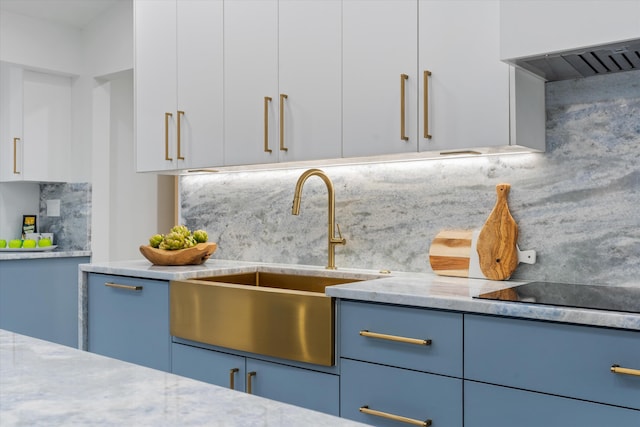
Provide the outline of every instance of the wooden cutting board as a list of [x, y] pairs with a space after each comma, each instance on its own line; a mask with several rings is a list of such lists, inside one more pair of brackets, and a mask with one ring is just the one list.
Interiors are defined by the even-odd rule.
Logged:
[[496, 188], [498, 196], [495, 206], [481, 230], [445, 230], [438, 233], [433, 240], [429, 250], [429, 260], [433, 271], [440, 275], [498, 280], [506, 280], [512, 275], [519, 262], [532, 264], [536, 262], [536, 252], [532, 250], [521, 252], [517, 245], [517, 226], [509, 212], [507, 204], [507, 196], [510, 188], [509, 184], [499, 184]]

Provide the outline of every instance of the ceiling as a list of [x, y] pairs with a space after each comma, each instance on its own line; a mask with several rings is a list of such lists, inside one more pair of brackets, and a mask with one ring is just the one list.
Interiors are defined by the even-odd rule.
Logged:
[[87, 26], [92, 20], [119, 1], [132, 1], [130, 0], [0, 0], [0, 10], [4, 10], [18, 14], [50, 21], [60, 24], [66, 25], [81, 29]]

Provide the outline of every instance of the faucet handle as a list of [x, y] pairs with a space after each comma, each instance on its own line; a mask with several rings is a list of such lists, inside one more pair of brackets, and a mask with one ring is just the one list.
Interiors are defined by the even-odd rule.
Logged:
[[341, 233], [340, 227], [338, 223], [336, 223], [337, 230], [338, 232], [339, 238], [337, 239], [334, 237], [331, 239], [336, 241], [333, 243], [336, 243], [344, 245], [346, 244], [346, 239], [344, 239]]

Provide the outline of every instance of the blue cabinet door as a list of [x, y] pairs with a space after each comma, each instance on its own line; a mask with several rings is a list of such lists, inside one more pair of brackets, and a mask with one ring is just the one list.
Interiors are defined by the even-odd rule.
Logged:
[[165, 281], [90, 273], [88, 283], [88, 351], [168, 372], [170, 368], [169, 298], [169, 283]]
[[544, 394], [469, 381], [464, 381], [464, 405], [465, 427], [541, 427], [566, 427], [570, 426], [593, 427], [613, 426], [618, 427], [635, 427], [640, 426], [640, 411]]
[[89, 257], [67, 257], [63, 258], [44, 258], [0, 261], [0, 328], [41, 339], [77, 348], [78, 344], [78, 265], [89, 261]]
[[177, 343], [172, 343], [172, 372], [179, 375], [240, 391], [245, 391], [245, 359], [244, 357]]
[[[341, 359], [341, 416], [368, 424], [387, 427], [397, 427], [406, 424], [387, 418], [389, 416], [398, 416], [425, 423], [430, 419], [433, 426], [462, 426], [462, 380], [443, 376], [346, 359]], [[375, 414], [360, 412], [362, 408], [382, 412]]]
[[246, 367], [247, 381], [251, 383], [251, 390], [252, 394], [314, 410], [338, 416], [339, 412], [339, 377], [336, 375], [268, 362], [247, 357]]

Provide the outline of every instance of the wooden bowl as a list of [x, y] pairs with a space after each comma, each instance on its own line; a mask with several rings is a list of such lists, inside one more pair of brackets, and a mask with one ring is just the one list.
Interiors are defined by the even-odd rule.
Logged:
[[140, 246], [140, 253], [154, 265], [169, 266], [192, 265], [198, 265], [203, 263], [214, 253], [217, 248], [217, 243], [207, 242], [205, 243], [199, 243], [190, 248], [175, 250], [167, 250], [154, 248], [148, 245], [144, 245]]

